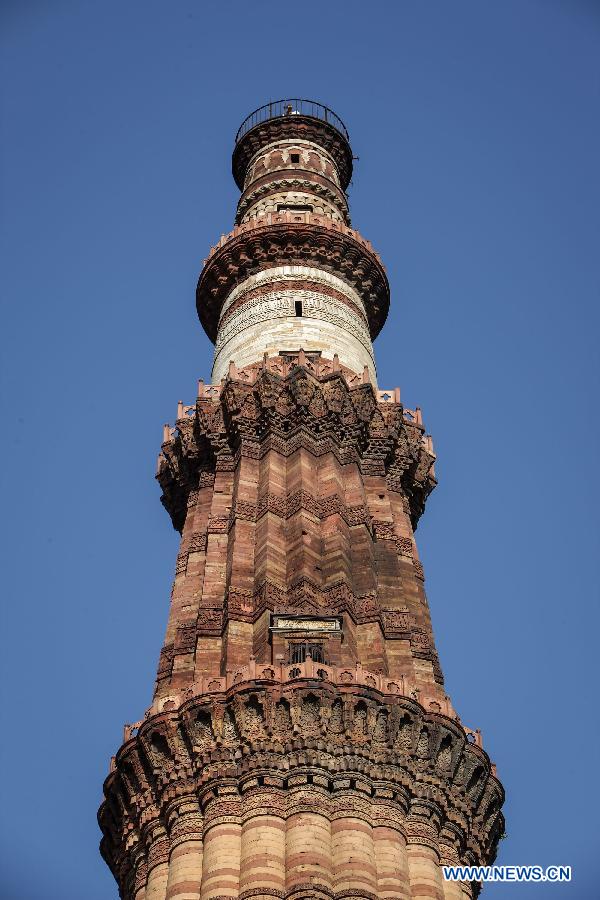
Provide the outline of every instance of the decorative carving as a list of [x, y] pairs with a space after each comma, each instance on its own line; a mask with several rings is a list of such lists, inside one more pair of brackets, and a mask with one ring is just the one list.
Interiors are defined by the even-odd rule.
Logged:
[[196, 294], [198, 315], [209, 338], [215, 342], [217, 335], [217, 326], [223, 302], [232, 289], [264, 266], [264, 257], [268, 254], [270, 266], [296, 262], [340, 274], [358, 292], [369, 315], [371, 337], [375, 338], [383, 326], [389, 306], [389, 287], [383, 266], [370, 246], [353, 231], [326, 217], [306, 216], [309, 221], [297, 222], [288, 214], [283, 214], [270, 224], [264, 217], [252, 220], [240, 228], [236, 228], [220, 246], [211, 252], [199, 280]]
[[445, 735], [442, 740], [437, 754], [436, 765], [439, 771], [443, 772], [447, 772], [450, 768], [452, 761], [452, 741], [450, 735]]
[[214, 745], [215, 736], [212, 727], [212, 722], [210, 714], [207, 710], [201, 709], [196, 717], [194, 730], [193, 732], [194, 742], [202, 751]]
[[353, 725], [352, 732], [354, 738], [364, 738], [367, 734], [367, 709], [366, 705], [362, 700], [354, 707]]
[[245, 288], [244, 283], [226, 299], [224, 304], [219, 323], [220, 331], [235, 312], [241, 307], [246, 308], [248, 304], [258, 305], [255, 301], [259, 302], [267, 298], [285, 297], [295, 302], [296, 298], [304, 302], [311, 299], [327, 298], [343, 305], [356, 316], [368, 327], [367, 317], [360, 296], [346, 286], [345, 292], [325, 282], [310, 278], [300, 279], [290, 279], [284, 275], [267, 280], [262, 278], [262, 282], [259, 286]]
[[235, 506], [235, 518], [239, 520], [255, 521], [257, 510], [256, 505], [250, 502], [238, 499]]
[[[228, 311], [219, 329], [215, 345], [215, 355], [217, 359], [224, 347], [231, 346], [230, 341], [247, 329], [259, 325], [263, 322], [272, 322], [276, 320], [295, 317], [295, 302], [302, 302], [303, 317], [329, 323], [342, 332], [346, 332], [362, 346], [360, 357], [374, 365], [374, 357], [368, 325], [363, 316], [356, 308], [339, 300], [323, 296], [316, 292], [279, 290], [248, 301], [244, 304]], [[308, 405], [310, 398], [307, 394], [311, 385], [305, 384], [305, 404], [301, 403], [302, 395], [296, 400], [303, 405]]]
[[183, 552], [178, 554], [177, 558], [176, 563], [175, 573], [176, 577], [181, 574], [185, 574], [187, 567], [188, 556], [187, 552]]
[[200, 609], [198, 613], [197, 622], [197, 630], [199, 634], [220, 634], [223, 626], [223, 610], [218, 608], [212, 609]]
[[165, 644], [160, 653], [159, 663], [157, 676], [159, 679], [167, 677], [171, 674], [173, 664], [174, 652], [173, 644]]
[[317, 732], [320, 727], [320, 704], [318, 698], [311, 694], [303, 698], [300, 710], [299, 725], [303, 732], [308, 735]]
[[408, 556], [412, 556], [413, 550], [413, 543], [411, 539], [406, 537], [398, 537], [397, 542], [398, 550], [401, 555]]
[[255, 596], [249, 591], [230, 588], [227, 597], [227, 610], [229, 618], [240, 618], [251, 617], [256, 607]]
[[413, 627], [411, 634], [411, 644], [415, 651], [428, 651], [431, 645], [429, 636], [425, 630], [419, 628]]
[[196, 532], [191, 535], [188, 546], [188, 553], [199, 552], [206, 552], [207, 544], [207, 532]]
[[372, 528], [377, 540], [384, 540], [395, 541], [396, 537], [393, 522], [386, 522], [373, 519], [372, 524]]
[[342, 734], [344, 730], [343, 702], [339, 699], [335, 699], [331, 707], [331, 711], [328, 724], [328, 730], [335, 734]]
[[424, 580], [424, 570], [422, 565], [419, 560], [413, 559], [413, 565], [416, 575], [420, 580]]
[[393, 610], [383, 610], [382, 614], [384, 629], [385, 637], [401, 637], [408, 638], [410, 635], [411, 624], [409, 611], [407, 607]]
[[195, 623], [180, 624], [177, 628], [176, 637], [174, 647], [174, 654], [188, 653], [195, 651], [197, 631]]
[[416, 755], [421, 758], [425, 759], [429, 758], [429, 734], [428, 729], [424, 727], [421, 731], [419, 737], [416, 750]]
[[230, 520], [230, 516], [210, 516], [208, 522], [208, 534], [214, 534], [227, 533], [229, 528]]
[[236, 697], [236, 718], [243, 730], [245, 737], [251, 740], [264, 737], [264, 710], [256, 695], [252, 695], [244, 704], [238, 694]]
[[235, 718], [232, 712], [228, 709], [226, 709], [222, 721], [222, 729], [223, 741], [226, 743], [233, 743], [239, 740], [239, 733], [237, 727]]
[[413, 742], [414, 726], [412, 721], [408, 715], [404, 715], [400, 720], [395, 742], [395, 744], [400, 750], [407, 751], [411, 749]]
[[376, 742], [386, 742], [388, 737], [388, 713], [386, 709], [380, 709], [377, 713], [375, 727], [373, 733], [373, 740]]
[[[130, 850], [123, 823], [141, 817], [148, 822], [170, 821], [166, 811], [179, 788], [200, 797], [208, 828], [218, 822], [240, 822], [242, 810], [318, 811], [331, 819], [342, 812], [372, 822], [389, 822], [404, 832], [410, 842], [437, 846], [438, 826], [447, 835], [456, 834], [457, 846], [469, 846], [473, 862], [484, 865], [492, 861], [503, 824], [500, 808], [504, 796], [483, 750], [468, 743], [464, 730], [445, 716], [400, 695], [382, 694], [370, 687], [368, 700], [358, 699], [348, 684], [334, 685], [330, 680], [318, 687], [303, 680], [262, 683], [249, 692], [247, 680], [226, 690], [224, 678], [215, 680], [211, 706], [201, 697], [193, 697], [176, 710], [156, 714], [143, 724], [138, 735], [129, 739], [126, 755], [118, 756], [115, 769], [106, 781], [107, 800], [100, 812], [104, 855], [119, 881]], [[171, 824], [167, 845], [160, 829], [152, 840], [152, 864], [185, 835], [202, 836], [200, 813], [191, 811], [177, 824]], [[151, 763], [153, 774], [150, 784], [136, 760], [139, 746]], [[240, 807], [237, 780], [242, 774], [248, 787], [248, 806]], [[369, 796], [377, 797], [386, 804], [383, 817], [375, 811]], [[454, 780], [452, 773], [459, 754], [463, 762]], [[186, 746], [194, 750], [194, 764], [187, 758]], [[423, 777], [428, 778], [428, 795], [423, 794]], [[406, 807], [411, 804], [412, 814], [406, 818]], [[269, 785], [278, 784], [276, 795]]]

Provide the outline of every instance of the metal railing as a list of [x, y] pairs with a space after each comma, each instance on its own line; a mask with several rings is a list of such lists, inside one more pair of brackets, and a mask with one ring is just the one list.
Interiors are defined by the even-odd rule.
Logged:
[[247, 132], [257, 125], [274, 118], [298, 115], [316, 118], [329, 124], [342, 134], [349, 143], [349, 134], [342, 120], [331, 110], [318, 102], [297, 98], [274, 101], [255, 110], [244, 120], [237, 133], [235, 140], [236, 145], [244, 137]]

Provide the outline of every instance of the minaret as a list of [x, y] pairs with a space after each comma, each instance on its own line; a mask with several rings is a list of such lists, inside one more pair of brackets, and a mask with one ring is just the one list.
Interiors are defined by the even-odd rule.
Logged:
[[336, 115], [318, 103], [290, 99], [262, 107], [247, 118], [236, 135], [232, 172], [241, 192], [234, 229], [210, 250], [197, 286], [199, 320], [215, 346], [211, 383], [200, 382], [195, 403], [179, 405], [175, 427], [166, 426], [157, 468], [163, 503], [181, 536], [165, 642], [160, 655], [154, 699], [142, 720], [125, 727], [124, 742], [112, 764], [99, 817], [104, 837], [100, 846], [126, 900], [379, 900], [385, 898], [456, 900], [477, 896], [478, 884], [443, 882], [442, 864], [490, 864], [503, 830], [503, 791], [477, 732], [463, 726], [444, 689], [413, 531], [435, 484], [433, 447], [418, 410], [402, 406], [399, 389], [378, 388], [372, 343], [383, 326], [389, 306], [389, 285], [379, 255], [350, 224], [347, 195], [353, 159], [346, 128]]

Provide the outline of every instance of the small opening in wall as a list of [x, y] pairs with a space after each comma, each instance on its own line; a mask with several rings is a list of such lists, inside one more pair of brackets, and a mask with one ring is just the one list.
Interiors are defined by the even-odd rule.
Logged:
[[287, 211], [300, 212], [313, 212], [313, 206], [308, 204], [290, 204], [285, 203], [277, 205], [277, 212]]
[[290, 664], [304, 663], [309, 654], [313, 661], [322, 664], [326, 664], [323, 644], [319, 643], [296, 643], [289, 646], [289, 660]]
[[297, 300], [294, 304], [295, 308], [295, 316], [298, 317], [302, 317], [303, 313], [302, 305], [302, 301]]
[[297, 153], [294, 153], [290, 154], [291, 163], [294, 164], [298, 164], [300, 161], [300, 155]]

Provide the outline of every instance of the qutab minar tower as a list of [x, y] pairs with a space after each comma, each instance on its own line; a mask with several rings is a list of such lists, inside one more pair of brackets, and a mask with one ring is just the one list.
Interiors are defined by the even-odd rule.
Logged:
[[157, 473], [166, 509], [181, 537], [166, 636], [160, 656], [154, 699], [143, 720], [125, 727], [124, 742], [112, 764], [99, 817], [103, 835], [101, 850], [126, 900], [379, 900], [385, 898], [456, 900], [477, 896], [478, 884], [444, 882], [441, 865], [492, 863], [503, 828], [503, 791], [477, 732], [462, 725], [444, 689], [413, 531], [435, 482], [433, 447], [418, 410], [403, 407], [399, 391], [378, 388], [372, 343], [385, 323], [390, 291], [382, 263], [369, 242], [350, 226], [347, 197], [353, 159], [346, 128], [334, 113], [317, 103], [289, 99], [257, 109], [239, 128], [233, 155], [233, 174], [241, 192], [234, 229], [209, 252], [197, 288], [198, 315], [215, 348], [211, 384], [200, 383], [195, 404], [179, 406], [175, 427], [166, 426]]

